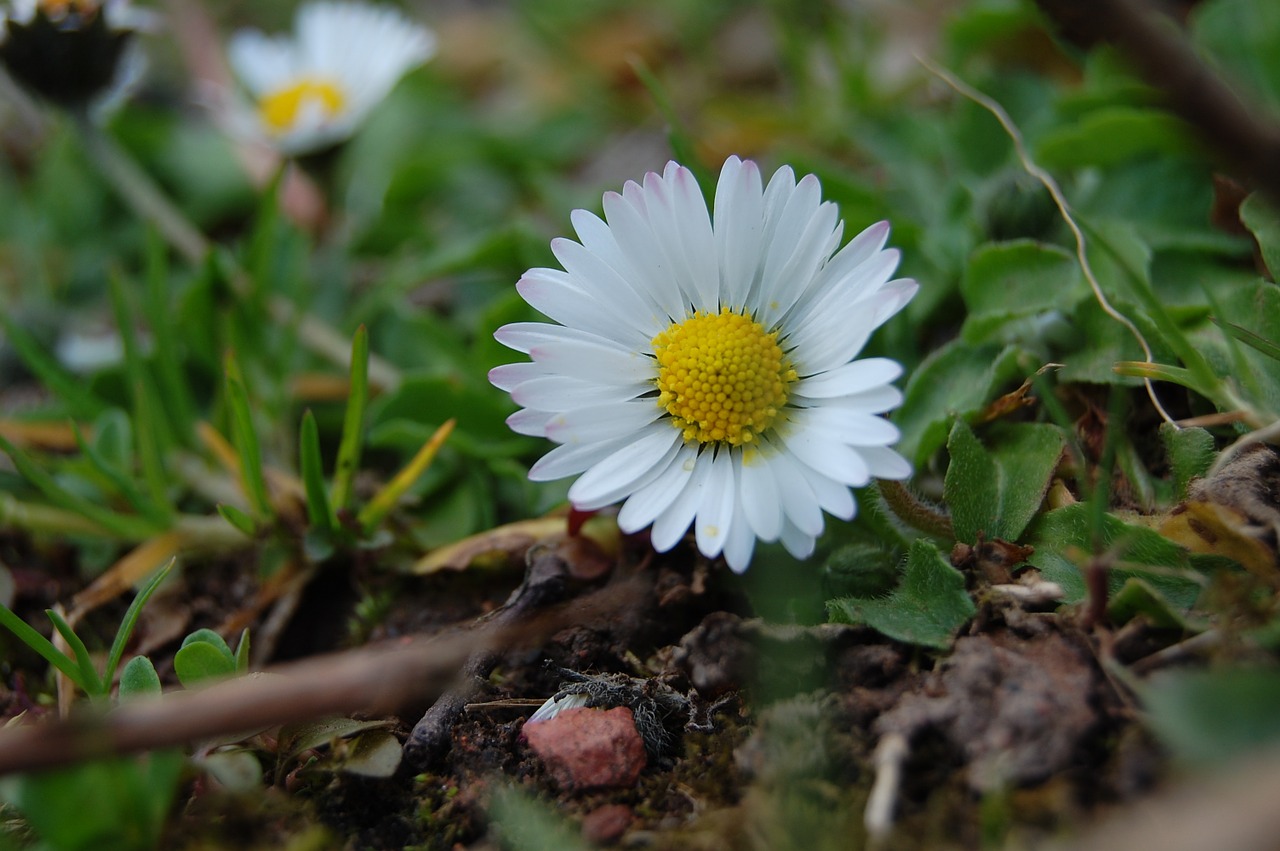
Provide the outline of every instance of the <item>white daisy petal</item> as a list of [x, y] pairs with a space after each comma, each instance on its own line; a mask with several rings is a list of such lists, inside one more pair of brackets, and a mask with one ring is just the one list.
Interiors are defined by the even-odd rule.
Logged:
[[[637, 343], [635, 328], [618, 314], [611, 305], [591, 295], [577, 284], [576, 279], [570, 276], [562, 280], [527, 275], [517, 283], [517, 290], [528, 302], [550, 318], [580, 331], [633, 346]], [[568, 240], [562, 240], [566, 245], [577, 245]]]
[[[896, 425], [881, 417], [860, 411], [829, 405], [824, 407], [809, 408], [793, 414], [793, 421], [800, 426], [792, 436], [799, 437], [806, 434], [842, 444], [854, 446], [882, 446], [896, 442], [901, 435]], [[823, 464], [810, 464], [817, 469], [824, 469]]]
[[[654, 335], [654, 326], [658, 321], [655, 308], [639, 296], [632, 285], [613, 267], [580, 244], [569, 239], [557, 239], [552, 242], [553, 253], [575, 280], [590, 283], [599, 294], [600, 298], [582, 298], [586, 322], [593, 322], [597, 313], [600, 319], [610, 318], [617, 324], [614, 339], [634, 345], [645, 345]], [[581, 327], [587, 327], [585, 323], [571, 323]]]
[[820, 534], [823, 528], [822, 510], [821, 505], [802, 471], [802, 465], [785, 452], [774, 450], [765, 456], [778, 486], [779, 500], [784, 510], [784, 527], [789, 524], [815, 537]]
[[[656, 405], [640, 400], [625, 403], [577, 408], [556, 413], [547, 423], [547, 437], [559, 443], [590, 443], [597, 434], [618, 434], [637, 431], [657, 419], [660, 411]], [[679, 434], [667, 426], [662, 433], [664, 437], [674, 437]]]
[[641, 211], [627, 198], [617, 193], [606, 193], [603, 203], [607, 221], [621, 253], [643, 287], [654, 296], [658, 307], [668, 316], [674, 318], [682, 316], [687, 312], [688, 300], [680, 290], [677, 282], [662, 265], [662, 259], [658, 248], [654, 243], [653, 233]]
[[689, 529], [703, 501], [706, 483], [711, 473], [712, 463], [711, 452], [704, 451], [695, 455], [693, 471], [686, 481], [683, 488], [670, 505], [655, 518], [651, 532], [651, 541], [656, 551], [665, 552], [674, 547]]
[[[592, 405], [625, 403], [648, 391], [650, 387], [644, 384], [609, 384], [605, 385], [557, 375], [545, 375], [524, 381], [517, 386], [508, 389], [516, 404], [543, 411], [570, 411]], [[649, 406], [657, 410], [656, 405], [649, 401]], [[497, 386], [491, 371], [490, 380]]]
[[734, 472], [728, 451], [721, 450], [715, 453], [695, 523], [695, 538], [699, 551], [708, 558], [713, 558], [721, 553], [728, 538], [733, 517], [736, 493]]
[[744, 508], [746, 518], [757, 536], [764, 541], [777, 540], [783, 521], [783, 510], [779, 485], [765, 456], [759, 449], [751, 448], [741, 453], [740, 500]]
[[784, 430], [780, 437], [789, 452], [800, 462], [842, 483], [853, 486], [862, 486], [870, 481], [870, 473], [861, 456], [834, 437], [809, 427]]
[[904, 480], [910, 477], [912, 470], [910, 463], [899, 453], [887, 447], [860, 447], [856, 450], [862, 456], [873, 476], [879, 479], [892, 480]]
[[292, 36], [269, 37], [251, 29], [237, 32], [228, 45], [228, 62], [252, 101], [234, 104], [238, 114], [229, 121], [232, 126], [252, 128], [254, 134], [288, 156], [313, 153], [346, 139], [406, 73], [435, 54], [436, 37], [392, 6], [344, 0], [315, 0], [298, 8]]
[[788, 522], [784, 527], [779, 539], [786, 550], [794, 557], [801, 560], [809, 558], [814, 552], [816, 541], [816, 536], [807, 534]]
[[902, 373], [902, 368], [897, 362], [887, 358], [868, 358], [854, 361], [820, 374], [801, 379], [793, 388], [796, 394], [812, 399], [827, 399], [859, 393], [883, 385], [898, 378]]
[[680, 447], [679, 435], [674, 430], [660, 423], [651, 428], [630, 443], [594, 465], [575, 481], [569, 491], [569, 498], [574, 505], [583, 510], [594, 510], [611, 504], [653, 481], [671, 464]]
[[629, 535], [654, 523], [655, 519], [672, 505], [683, 490], [693, 474], [697, 453], [695, 445], [682, 444], [676, 456], [653, 481], [638, 489], [628, 498], [619, 511], [617, 522], [621, 530]]
[[764, 224], [764, 201], [760, 172], [754, 163], [731, 157], [724, 165], [716, 190], [714, 227], [715, 247], [720, 266], [720, 302], [728, 304], [744, 304], [761, 267], [762, 232]]
[[847, 521], [858, 511], [852, 490], [876, 477], [905, 479], [911, 467], [891, 446], [899, 430], [880, 415], [901, 403], [899, 364], [885, 358], [856, 359], [871, 333], [907, 303], [918, 288], [913, 280], [890, 280], [900, 257], [886, 247], [888, 224], [873, 224], [840, 249], [844, 226], [813, 175], [800, 178], [783, 166], [764, 185], [756, 164], [731, 157], [721, 171], [711, 212], [690, 171], [674, 163], [603, 197], [604, 219], [579, 209], [571, 217], [580, 242], [556, 240], [552, 249], [565, 270], [531, 269], [517, 286], [528, 302], [559, 324], [518, 323], [500, 328], [495, 337], [532, 361], [492, 370], [490, 379], [523, 409], [509, 419], [514, 430], [561, 442], [530, 470], [537, 481], [576, 475], [569, 498], [582, 509], [620, 502], [619, 527], [628, 534], [650, 526], [650, 541], [662, 553], [676, 545], [692, 527], [697, 547], [708, 559], [722, 555], [732, 571], [746, 570], [757, 542], [779, 540], [796, 558], [811, 556], [826, 513]]
[[756, 538], [745, 516], [743, 504], [739, 501], [735, 501], [734, 510], [734, 517], [730, 527], [729, 536], [725, 542], [723, 551], [726, 562], [733, 572], [741, 574], [748, 568], [753, 552]]
[[591, 342], [579, 341], [562, 341], [533, 347], [529, 353], [531, 358], [550, 372], [556, 372], [590, 381], [608, 382], [621, 380], [628, 382], [643, 381], [650, 377], [653, 370], [652, 359], [637, 353], [625, 353], [614, 348]]
[[525, 409], [510, 415], [505, 421], [512, 430], [519, 434], [537, 437], [546, 437], [546, 426], [553, 414], [549, 412]]

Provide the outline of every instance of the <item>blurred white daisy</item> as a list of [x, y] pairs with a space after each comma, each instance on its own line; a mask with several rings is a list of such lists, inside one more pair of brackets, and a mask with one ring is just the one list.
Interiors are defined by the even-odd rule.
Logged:
[[156, 13], [133, 6], [128, 0], [12, 0], [0, 12], [0, 61], [12, 77], [29, 90], [63, 107], [87, 109], [98, 116], [122, 102], [144, 75], [145, 56], [133, 37], [135, 32], [156, 29]]
[[901, 309], [918, 290], [914, 280], [892, 278], [900, 253], [885, 247], [889, 223], [872, 225], [837, 252], [843, 229], [835, 204], [821, 201], [819, 180], [810, 174], [797, 182], [791, 168], [781, 168], [764, 187], [756, 164], [733, 157], [724, 164], [715, 192], [713, 222], [692, 172], [676, 163], [604, 197], [605, 220], [579, 209], [571, 217], [580, 242], [559, 238], [550, 246], [564, 269], [530, 269], [517, 286], [526, 301], [559, 324], [517, 323], [498, 329], [497, 340], [532, 359], [492, 369], [489, 379], [523, 408], [507, 420], [515, 431], [560, 443], [533, 466], [529, 477], [543, 481], [578, 475], [568, 494], [575, 507], [590, 511], [623, 500], [617, 523], [627, 533], [650, 527], [653, 547], [666, 552], [694, 525], [698, 549], [709, 558], [722, 553], [732, 570], [745, 571], [757, 540], [780, 541], [795, 557], [807, 558], [824, 526], [823, 511], [847, 520], [857, 511], [851, 487], [910, 475], [910, 464], [890, 447], [899, 437], [896, 427], [879, 415], [899, 405], [902, 394], [890, 384], [903, 370], [886, 358], [855, 359], [874, 330]]
[[407, 71], [428, 60], [436, 50], [433, 32], [409, 20], [393, 7], [356, 2], [312, 2], [297, 11], [293, 36], [267, 36], [256, 30], [239, 30], [229, 42], [229, 58], [232, 69], [254, 100], [251, 112], [243, 123], [287, 156], [313, 153], [347, 139]]

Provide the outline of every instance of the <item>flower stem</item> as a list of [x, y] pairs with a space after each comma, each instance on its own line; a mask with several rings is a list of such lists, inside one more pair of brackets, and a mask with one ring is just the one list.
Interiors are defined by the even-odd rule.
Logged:
[[74, 112], [76, 124], [88, 152], [97, 166], [127, 202], [143, 220], [152, 223], [170, 243], [192, 264], [202, 261], [210, 249], [210, 242], [169, 199], [137, 164], [105, 133], [100, 125], [84, 112]]
[[[76, 125], [91, 157], [103, 174], [140, 218], [154, 225], [168, 242], [192, 264], [201, 263], [213, 246], [126, 152], [86, 113], [75, 113]], [[351, 345], [344, 336], [313, 315], [301, 311], [285, 299], [275, 295], [269, 302], [271, 317], [280, 324], [296, 324], [300, 340], [312, 352], [336, 364], [348, 366]], [[369, 355], [369, 381], [384, 391], [394, 391], [402, 381], [399, 370], [384, 359]], [[249, 287], [242, 274], [236, 274], [230, 284], [237, 296], [243, 297]]]
[[954, 540], [954, 530], [951, 518], [945, 511], [921, 499], [900, 481], [877, 480], [878, 490], [886, 505], [897, 518], [913, 528], [932, 536], [946, 540]]

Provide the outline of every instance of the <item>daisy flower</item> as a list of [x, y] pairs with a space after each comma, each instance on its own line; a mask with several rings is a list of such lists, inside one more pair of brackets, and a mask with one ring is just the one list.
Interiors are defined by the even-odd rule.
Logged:
[[239, 30], [229, 43], [229, 63], [253, 99], [253, 108], [242, 123], [287, 156], [314, 153], [347, 139], [406, 72], [429, 59], [435, 51], [435, 36], [428, 30], [410, 21], [393, 7], [354, 2], [312, 2], [297, 11], [294, 35], [270, 37], [256, 30]]
[[11, 75], [27, 89], [48, 100], [68, 108], [88, 108], [99, 116], [121, 102], [142, 78], [146, 58], [132, 37], [136, 31], [154, 29], [156, 20], [153, 12], [134, 7], [126, 0], [12, 0], [0, 12], [0, 60]]
[[856, 358], [874, 330], [904, 307], [918, 289], [914, 280], [892, 278], [900, 253], [885, 247], [890, 225], [873, 224], [838, 251], [843, 229], [834, 203], [822, 202], [819, 182], [812, 174], [797, 181], [790, 167], [778, 170], [765, 187], [756, 164], [733, 157], [722, 166], [711, 219], [693, 173], [676, 163], [604, 197], [605, 220], [581, 209], [571, 215], [580, 242], [559, 238], [550, 246], [564, 269], [531, 268], [516, 286], [526, 301], [559, 324], [517, 323], [501, 327], [494, 336], [532, 361], [498, 366], [489, 379], [523, 408], [507, 420], [513, 430], [560, 443], [535, 464], [528, 475], [538, 481], [577, 476], [568, 497], [579, 509], [592, 510], [622, 501], [617, 524], [628, 534], [650, 526], [652, 544], [659, 552], [672, 548], [693, 524], [698, 549], [709, 558], [721, 554], [737, 573], [747, 569], [756, 540], [779, 541], [797, 558], [810, 556], [827, 514], [850, 520], [857, 509], [851, 489], [876, 478], [903, 479], [911, 466], [890, 447], [900, 434], [881, 414], [899, 405], [902, 394], [890, 384], [903, 370], [889, 358]]

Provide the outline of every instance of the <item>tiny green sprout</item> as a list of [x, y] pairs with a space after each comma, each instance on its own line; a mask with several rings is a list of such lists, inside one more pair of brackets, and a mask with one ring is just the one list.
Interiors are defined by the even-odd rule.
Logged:
[[24, 643], [70, 679], [77, 687], [92, 698], [101, 699], [108, 697], [122, 656], [143, 607], [172, 570], [175, 562], [172, 558], [166, 565], [159, 569], [137, 594], [122, 620], [112, 644], [103, 673], [99, 676], [84, 644], [60, 613], [52, 609], [47, 612], [56, 629], [72, 650], [74, 659], [62, 651], [7, 607], [0, 605], [0, 623]]
[[248, 668], [249, 638], [247, 628], [242, 635], [235, 653], [219, 634], [209, 629], [199, 629], [187, 636], [174, 658], [174, 669], [182, 685], [187, 688], [213, 680], [246, 673]]

